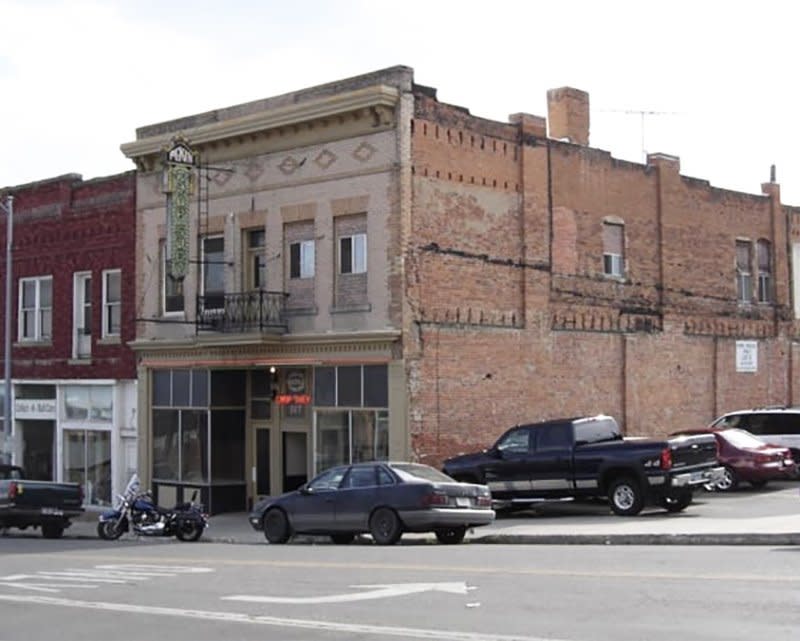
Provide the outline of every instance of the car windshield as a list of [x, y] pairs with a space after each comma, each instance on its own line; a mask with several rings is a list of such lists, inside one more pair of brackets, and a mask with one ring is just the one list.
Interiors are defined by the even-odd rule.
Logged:
[[740, 448], [759, 448], [765, 446], [765, 442], [746, 431], [739, 429], [728, 429], [721, 432], [722, 435], [733, 445]]
[[452, 478], [432, 467], [426, 465], [409, 463], [403, 463], [401, 464], [393, 464], [391, 467], [403, 478], [409, 476], [433, 482], [442, 482], [449, 483], [456, 482]]
[[323, 472], [316, 477], [308, 484], [307, 488], [315, 491], [337, 489], [348, 468], [346, 467], [339, 467], [327, 470]]

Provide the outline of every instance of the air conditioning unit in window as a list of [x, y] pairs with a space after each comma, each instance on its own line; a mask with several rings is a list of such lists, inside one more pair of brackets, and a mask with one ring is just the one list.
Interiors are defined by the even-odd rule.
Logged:
[[604, 274], [607, 275], [619, 277], [623, 276], [623, 256], [616, 254], [604, 254], [603, 258], [604, 260]]

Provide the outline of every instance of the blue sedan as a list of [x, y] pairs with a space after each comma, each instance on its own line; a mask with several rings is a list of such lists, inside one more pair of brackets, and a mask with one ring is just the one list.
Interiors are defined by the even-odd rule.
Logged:
[[248, 517], [253, 528], [263, 532], [270, 543], [286, 543], [295, 534], [314, 534], [329, 535], [336, 544], [351, 543], [357, 534], [369, 533], [375, 542], [382, 545], [396, 544], [404, 532], [434, 532], [440, 543], [455, 544], [463, 540], [468, 528], [490, 524], [495, 518], [490, 491], [486, 485], [459, 482], [428, 465], [400, 462], [372, 462], [338, 466], [324, 471], [297, 490], [274, 498], [267, 498], [256, 504]]

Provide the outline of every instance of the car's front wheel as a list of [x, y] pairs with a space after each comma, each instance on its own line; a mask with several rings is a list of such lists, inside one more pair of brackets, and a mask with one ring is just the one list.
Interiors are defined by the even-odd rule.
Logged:
[[369, 522], [370, 532], [374, 541], [380, 545], [393, 545], [402, 537], [402, 525], [398, 516], [394, 510], [386, 507], [380, 507], [372, 515]]
[[462, 542], [465, 537], [467, 527], [461, 526], [456, 526], [458, 527], [440, 528], [435, 530], [434, 532], [437, 539], [441, 544], [458, 544]]
[[291, 532], [287, 516], [280, 508], [272, 508], [266, 512], [263, 518], [263, 529], [265, 537], [271, 544], [282, 544], [287, 542], [291, 536]]

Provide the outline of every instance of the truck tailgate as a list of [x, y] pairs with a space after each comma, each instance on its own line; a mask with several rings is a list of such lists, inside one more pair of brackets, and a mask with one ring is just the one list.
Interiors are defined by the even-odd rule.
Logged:
[[79, 484], [55, 483], [44, 481], [20, 480], [16, 482], [16, 495], [13, 503], [19, 508], [39, 508], [43, 507], [58, 508], [65, 510], [80, 510], [82, 505], [82, 490]]
[[688, 468], [700, 465], [714, 464], [717, 460], [717, 449], [716, 440], [713, 435], [707, 434], [675, 437], [670, 438], [669, 443], [672, 456], [672, 469]]

